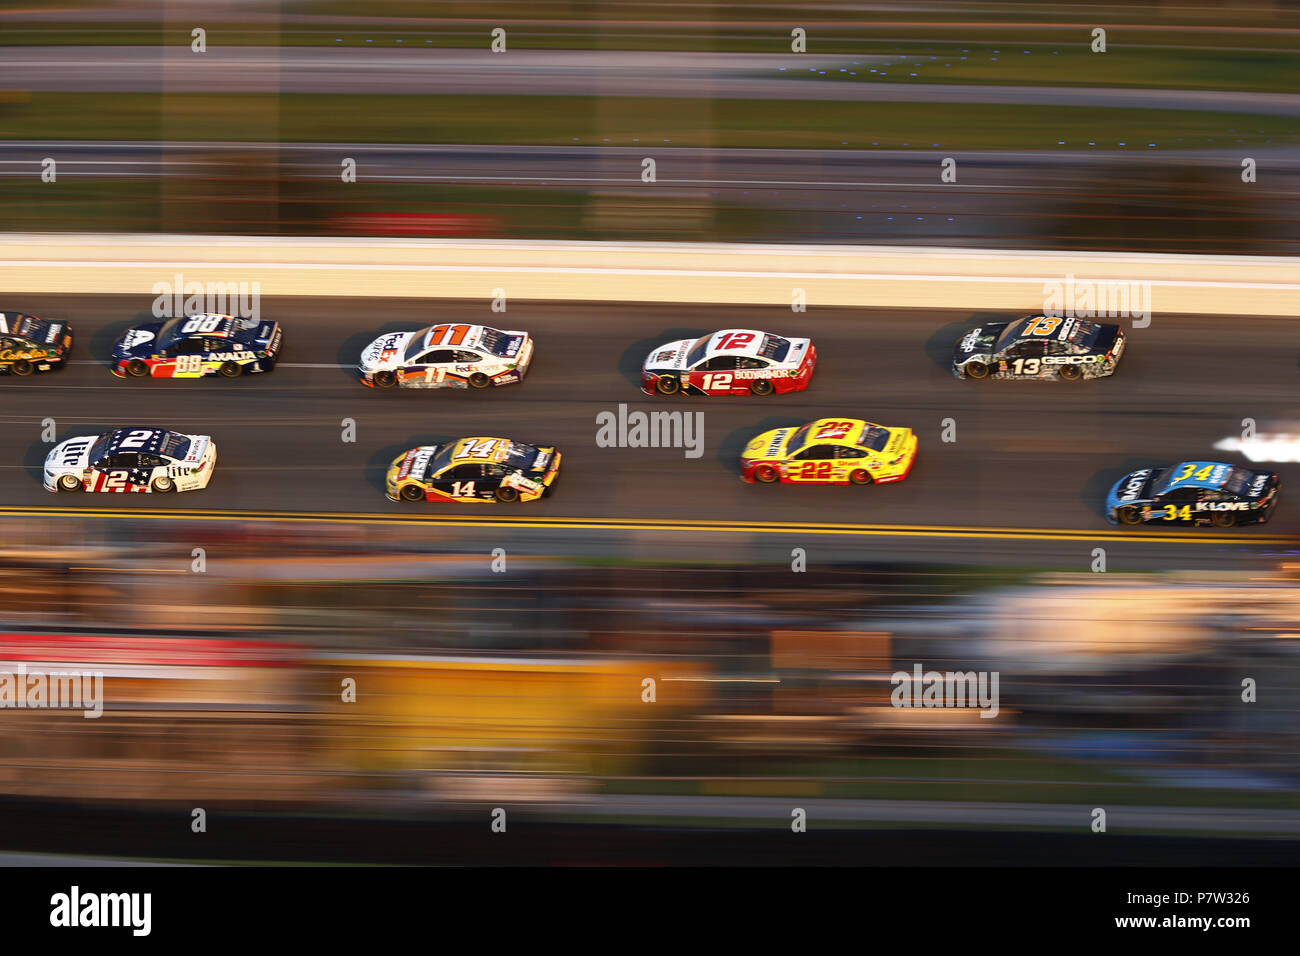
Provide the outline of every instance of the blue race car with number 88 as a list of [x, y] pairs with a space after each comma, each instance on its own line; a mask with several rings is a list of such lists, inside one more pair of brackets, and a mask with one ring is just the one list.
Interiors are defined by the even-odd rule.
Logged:
[[1117, 524], [1170, 523], [1210, 524], [1222, 528], [1268, 521], [1277, 502], [1280, 481], [1275, 473], [1253, 470], [1225, 463], [1202, 461], [1188, 461], [1165, 467], [1144, 468], [1127, 475], [1114, 485], [1106, 498], [1107, 520]]

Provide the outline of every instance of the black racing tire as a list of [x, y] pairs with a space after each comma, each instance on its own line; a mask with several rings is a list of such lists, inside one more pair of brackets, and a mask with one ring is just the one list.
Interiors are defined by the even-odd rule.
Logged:
[[497, 501], [504, 503], [513, 503], [519, 500], [519, 493], [517, 489], [511, 487], [501, 486], [496, 489], [495, 494]]
[[150, 367], [142, 360], [138, 359], [134, 359], [127, 363], [126, 370], [127, 374], [132, 377], [147, 377], [150, 373]]
[[857, 469], [850, 473], [849, 479], [851, 483], [858, 485], [868, 485], [873, 483], [873, 479], [870, 473], [864, 469]]
[[657, 380], [655, 388], [658, 393], [664, 395], [673, 395], [681, 392], [681, 381], [677, 377], [669, 375], [661, 375]]
[[413, 502], [424, 500], [426, 496], [424, 489], [416, 484], [407, 484], [402, 487], [399, 493], [399, 497], [404, 501]]
[[56, 486], [60, 492], [78, 492], [83, 490], [82, 480], [75, 475], [63, 475], [57, 481]]
[[1272, 507], [1261, 510], [1255, 523], [1263, 525], [1267, 523], [1270, 519], [1272, 511]]
[[397, 376], [395, 372], [391, 370], [383, 370], [374, 373], [372, 380], [374, 385], [379, 388], [391, 388], [397, 384]]
[[752, 381], [750, 388], [751, 394], [758, 396], [765, 396], [774, 393], [774, 387], [771, 381], [762, 379]]
[[238, 363], [231, 361], [225, 361], [219, 368], [219, 372], [223, 377], [232, 378], [239, 377], [242, 373], [242, 368]]
[[17, 376], [27, 376], [32, 374], [35, 369], [34, 365], [29, 360], [17, 360], [10, 367], [11, 373]]
[[1143, 520], [1141, 510], [1138, 506], [1126, 505], [1118, 509], [1117, 516], [1119, 523], [1127, 525], [1136, 525], [1141, 524]]
[[1076, 365], [1062, 365], [1058, 371], [1058, 376], [1065, 381], [1080, 381], [1083, 377], [1083, 373], [1081, 368]]
[[979, 380], [987, 378], [991, 370], [990, 366], [981, 362], [969, 362], [964, 367], [964, 373], [966, 377]]
[[763, 483], [774, 483], [778, 481], [780, 477], [779, 471], [774, 465], [758, 465], [753, 472], [753, 476], [756, 482]]
[[473, 388], [480, 389], [489, 387], [492, 383], [491, 377], [481, 372], [475, 372], [469, 376], [468, 381], [469, 386]]
[[1211, 523], [1218, 528], [1231, 528], [1237, 524], [1237, 517], [1235, 513], [1231, 512], [1214, 512], [1211, 518]]
[[150, 484], [151, 491], [158, 493], [169, 493], [177, 491], [177, 487], [175, 482], [171, 477], [165, 476], [160, 476], [152, 480]]

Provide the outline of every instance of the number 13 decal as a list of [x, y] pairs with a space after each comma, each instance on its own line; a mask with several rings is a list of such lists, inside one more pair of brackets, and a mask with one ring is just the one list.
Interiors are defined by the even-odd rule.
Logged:
[[1040, 372], [1041, 361], [1037, 358], [1022, 358], [1014, 360], [1013, 365], [1014, 374], [1036, 375]]

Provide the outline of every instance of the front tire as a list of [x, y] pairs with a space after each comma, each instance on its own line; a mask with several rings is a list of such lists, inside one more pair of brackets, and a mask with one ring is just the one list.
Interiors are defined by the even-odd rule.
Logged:
[[11, 373], [17, 376], [27, 376], [32, 374], [34, 370], [33, 364], [27, 360], [19, 360], [10, 365]]
[[64, 492], [80, 492], [83, 488], [82, 480], [74, 475], [63, 475], [58, 479], [57, 486], [58, 490]]
[[490, 377], [483, 373], [479, 372], [475, 372], [468, 378], [468, 383], [472, 388], [479, 389], [486, 388], [491, 385], [491, 381]]
[[498, 501], [504, 503], [513, 503], [519, 500], [519, 493], [517, 489], [503, 486], [497, 488], [495, 492], [495, 496]]
[[750, 390], [753, 395], [760, 396], [764, 396], [772, 394], [774, 390], [772, 382], [765, 380], [756, 380], [750, 385]]
[[964, 368], [966, 377], [979, 380], [986, 379], [990, 373], [990, 366], [980, 362], [969, 362]]
[[379, 388], [390, 388], [397, 384], [397, 379], [396, 373], [390, 370], [384, 370], [375, 373], [372, 380], [374, 385]]
[[239, 377], [242, 373], [242, 367], [238, 364], [232, 361], [226, 361], [219, 367], [219, 372], [223, 377], [232, 378]]
[[667, 375], [661, 375], [656, 382], [656, 390], [659, 394], [666, 395], [673, 395], [678, 393], [681, 389], [681, 384], [680, 380], [673, 376]]
[[774, 466], [768, 465], [761, 465], [754, 469], [753, 478], [760, 483], [775, 483], [780, 478], [779, 471]]
[[401, 499], [410, 502], [422, 501], [425, 497], [425, 493], [423, 489], [417, 485], [413, 484], [408, 484], [403, 486], [399, 494]]
[[1065, 381], [1077, 381], [1082, 379], [1083, 375], [1082, 369], [1076, 365], [1064, 365], [1059, 368], [1058, 374], [1060, 378]]
[[1138, 525], [1142, 523], [1142, 513], [1140, 507], [1129, 505], [1120, 507], [1117, 514], [1117, 518], [1121, 524], [1130, 525]]
[[1236, 525], [1237, 521], [1236, 514], [1229, 512], [1215, 512], [1211, 519], [1213, 525], [1219, 528], [1230, 528]]
[[150, 373], [149, 366], [143, 360], [137, 359], [133, 359], [126, 365], [126, 373], [132, 377], [147, 377]]
[[151, 491], [159, 493], [170, 493], [176, 491], [176, 484], [172, 478], [165, 476], [161, 476], [151, 481]]

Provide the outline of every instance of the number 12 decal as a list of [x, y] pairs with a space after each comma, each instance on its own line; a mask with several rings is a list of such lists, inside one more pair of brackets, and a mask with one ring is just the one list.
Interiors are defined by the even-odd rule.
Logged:
[[726, 389], [731, 389], [733, 376], [731, 373], [710, 373], [703, 376], [703, 389], [706, 391]]

